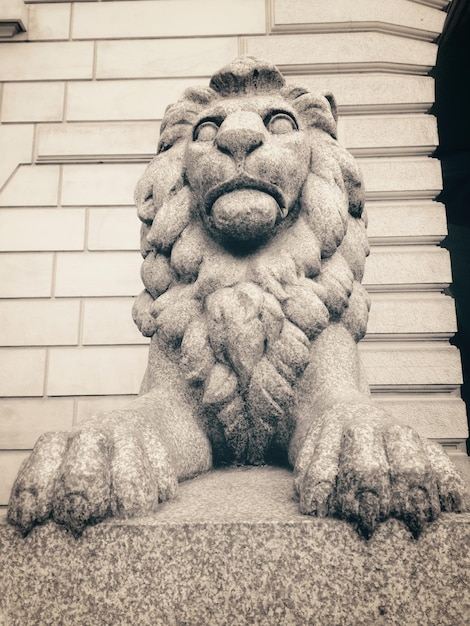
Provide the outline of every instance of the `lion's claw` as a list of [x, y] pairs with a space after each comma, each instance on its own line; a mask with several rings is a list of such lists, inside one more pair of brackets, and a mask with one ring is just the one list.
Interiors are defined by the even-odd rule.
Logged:
[[358, 507], [357, 514], [357, 518], [350, 521], [356, 522], [358, 530], [366, 539], [370, 538], [376, 529], [378, 524], [384, 519], [381, 510], [381, 503], [378, 494], [371, 491], [365, 491], [357, 495]]
[[335, 509], [332, 501], [335, 485], [327, 481], [322, 481], [310, 487], [308, 484], [300, 490], [300, 497], [299, 508], [302, 513], [312, 515], [318, 517], [327, 517]]
[[[31, 490], [24, 490], [17, 494], [14, 501], [14, 506], [10, 505], [8, 512], [8, 521], [19, 528], [23, 536], [27, 536], [34, 526], [47, 518], [50, 512], [41, 512], [37, 505], [37, 496], [33, 494]], [[36, 515], [32, 514], [35, 510]]]
[[[380, 421], [378, 410], [369, 405], [362, 405], [363, 418], [357, 419], [358, 405], [351, 409], [345, 405], [333, 409], [326, 416], [330, 424], [321, 429], [317, 426], [306, 438], [304, 446], [300, 453], [295, 484], [299, 496], [301, 512], [318, 517], [335, 516], [353, 523], [361, 535], [368, 539], [372, 536], [378, 525], [391, 516], [403, 521], [414, 537], [418, 537], [426, 526], [437, 518], [441, 511], [460, 511], [464, 506], [465, 487], [463, 481], [444, 452], [435, 446], [422, 441], [412, 429], [390, 423], [385, 416]], [[348, 409], [353, 418], [339, 428], [342, 436], [338, 437], [339, 409], [345, 413]], [[305, 453], [312, 457], [310, 463], [306, 462]], [[315, 443], [309, 436], [315, 436]]]
[[8, 521], [19, 528], [22, 535], [27, 535], [35, 525], [43, 523], [50, 518], [67, 528], [78, 537], [88, 525], [98, 522], [111, 515], [126, 517], [149, 513], [156, 509], [159, 500], [169, 499], [175, 495], [177, 486], [176, 475], [165, 449], [155, 436], [149, 438], [150, 448], [144, 444], [141, 434], [126, 421], [126, 413], [110, 414], [90, 423], [71, 434], [63, 433], [50, 433], [40, 438], [30, 457], [21, 468], [12, 491], [8, 513]]
[[69, 441], [69, 433], [61, 432], [49, 432], [42, 435], [38, 440], [31, 455], [26, 459], [21, 467], [12, 489], [8, 511], [8, 521], [19, 528], [22, 535], [27, 535], [35, 525], [42, 523], [50, 517], [52, 510], [52, 502], [54, 497], [55, 479], [67, 449]]
[[439, 514], [432, 502], [433, 498], [423, 487], [411, 487], [407, 495], [403, 497], [404, 507], [395, 515], [400, 519], [402, 519], [414, 537], [417, 538], [421, 533], [427, 524], [435, 520]]
[[95, 521], [100, 521], [105, 515], [98, 512], [84, 493], [68, 493], [60, 498], [54, 506], [53, 513], [54, 520], [59, 524], [66, 526], [72, 533], [76, 537], [80, 536], [86, 526]]
[[467, 508], [464, 503], [464, 500], [461, 494], [455, 491], [446, 493], [446, 494], [440, 497], [441, 509], [445, 512], [454, 512], [459, 513], [463, 511]]

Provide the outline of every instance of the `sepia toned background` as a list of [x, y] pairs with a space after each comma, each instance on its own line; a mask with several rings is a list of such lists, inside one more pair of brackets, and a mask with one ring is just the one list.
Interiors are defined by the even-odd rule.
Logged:
[[375, 399], [401, 422], [414, 426], [422, 435], [441, 442], [457, 461], [464, 459], [468, 423], [460, 389], [462, 378], [459, 349], [450, 343], [457, 330], [454, 300], [447, 290], [452, 281], [449, 251], [440, 245], [447, 232], [445, 206], [437, 200], [442, 188], [441, 164], [434, 155], [439, 142], [433, 107], [435, 96], [433, 72], [449, 0], [364, 0], [329, 2], [314, 0], [99, 0], [82, 1], [0, 0], [0, 363], [0, 505], [5, 506], [16, 471], [42, 431], [69, 428], [90, 414], [125, 404], [138, 391], [147, 361], [147, 340], [140, 335], [131, 319], [132, 300], [141, 291], [138, 219], [133, 204], [134, 186], [155, 152], [162, 113], [190, 85], [208, 85], [210, 74], [244, 52], [275, 62], [290, 82], [335, 93], [340, 115], [339, 138], [358, 159], [365, 178], [371, 247], [364, 282], [373, 297], [368, 333], [360, 348]]

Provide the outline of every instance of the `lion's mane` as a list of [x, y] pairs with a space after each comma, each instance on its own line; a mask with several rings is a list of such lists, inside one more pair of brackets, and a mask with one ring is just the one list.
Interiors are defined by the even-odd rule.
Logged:
[[[142, 333], [177, 354], [184, 377], [202, 396], [203, 414], [212, 437], [224, 446], [232, 461], [258, 463], [265, 461], [271, 452], [288, 441], [293, 427], [289, 412], [298, 380], [309, 363], [310, 344], [328, 324], [342, 321], [357, 342], [365, 333], [369, 306], [368, 296], [360, 284], [368, 251], [361, 176], [353, 158], [336, 140], [336, 113], [333, 96], [315, 94], [300, 86], [287, 86], [276, 68], [258, 60], [243, 57], [213, 76], [208, 88], [188, 89], [177, 103], [168, 107], [162, 123], [158, 152], [138, 184], [135, 197], [141, 224], [141, 251], [144, 258], [141, 274], [145, 289], [136, 299], [133, 311], [134, 320]], [[310, 170], [298, 198], [299, 211], [288, 227], [255, 252], [244, 256], [231, 254], [207, 232], [197, 210], [195, 197], [185, 177], [185, 147], [191, 139], [195, 119], [214, 101], [241, 94], [278, 93], [293, 107], [301, 120], [311, 154]]]

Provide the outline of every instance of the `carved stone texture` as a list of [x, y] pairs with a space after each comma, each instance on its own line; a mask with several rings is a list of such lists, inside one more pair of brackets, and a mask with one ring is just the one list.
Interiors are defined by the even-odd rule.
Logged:
[[50, 517], [79, 535], [86, 526], [111, 515], [128, 517], [153, 511], [159, 502], [175, 497], [178, 482], [222, 464], [288, 464], [294, 468], [294, 484], [303, 514], [339, 517], [353, 523], [361, 534], [369, 538], [379, 523], [392, 516], [402, 520], [415, 536], [442, 511], [463, 510], [465, 485], [442, 450], [420, 439], [412, 429], [400, 426], [372, 404], [355, 343], [365, 335], [370, 299], [361, 284], [368, 248], [361, 176], [353, 157], [336, 140], [336, 106], [332, 95], [313, 93], [298, 85], [287, 85], [276, 67], [251, 57], [241, 57], [212, 76], [209, 88], [191, 88], [165, 112], [157, 154], [138, 183], [135, 199], [142, 224], [142, 278], [145, 288], [135, 302], [133, 318], [143, 334], [152, 337], [147, 371], [139, 397], [125, 410], [97, 416], [71, 432], [43, 435], [20, 472], [11, 495], [8, 519], [25, 533]]

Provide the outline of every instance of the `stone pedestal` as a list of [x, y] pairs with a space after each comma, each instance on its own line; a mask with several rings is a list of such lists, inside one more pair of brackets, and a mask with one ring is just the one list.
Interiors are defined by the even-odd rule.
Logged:
[[392, 520], [381, 526], [369, 543], [360, 539], [349, 525], [337, 520], [318, 520], [300, 515], [292, 495], [292, 477], [289, 471], [275, 468], [221, 469], [181, 485], [178, 500], [164, 505], [155, 516], [127, 521], [109, 521], [87, 530], [78, 541], [64, 529], [51, 524], [36, 529], [24, 540], [7, 524], [0, 525], [0, 624], [7, 626], [58, 625], [143, 625], [232, 626], [252, 624], [271, 626], [285, 625], [356, 626], [391, 624], [430, 626], [462, 626], [470, 620], [470, 515], [445, 514], [415, 542], [400, 523]]

